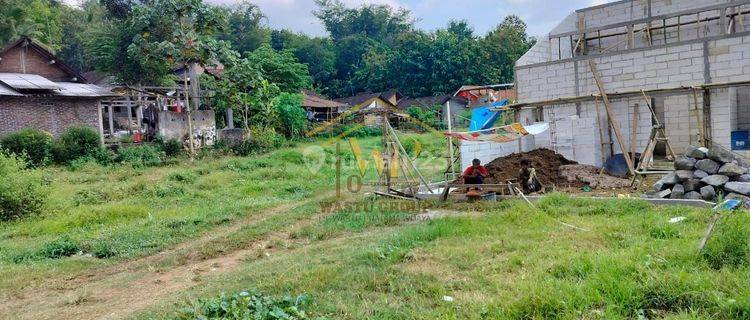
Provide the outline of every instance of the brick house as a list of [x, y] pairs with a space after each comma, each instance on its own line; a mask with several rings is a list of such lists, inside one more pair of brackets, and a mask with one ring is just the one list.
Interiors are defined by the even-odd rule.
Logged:
[[99, 103], [103, 98], [115, 95], [101, 87], [86, 83], [83, 77], [60, 60], [42, 44], [28, 37], [23, 37], [0, 50], [0, 136], [30, 127], [46, 131], [56, 137], [70, 127], [82, 125], [88, 126], [100, 132], [102, 131], [101, 111]]

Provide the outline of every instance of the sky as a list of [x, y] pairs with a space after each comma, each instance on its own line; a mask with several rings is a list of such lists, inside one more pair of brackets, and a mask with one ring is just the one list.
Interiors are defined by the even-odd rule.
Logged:
[[[577, 9], [605, 3], [614, 0], [341, 0], [347, 5], [353, 7], [366, 3], [387, 4], [395, 7], [409, 9], [417, 22], [417, 28], [430, 31], [446, 26], [449, 20], [467, 20], [478, 35], [484, 34], [501, 22], [505, 16], [513, 14], [520, 16], [528, 25], [528, 33], [533, 36], [545, 35], [569, 14]], [[250, 2], [258, 4], [268, 18], [267, 25], [276, 29], [289, 29], [296, 32], [300, 32], [315, 36], [327, 35], [321, 23], [312, 13], [316, 9], [315, 0], [251, 0]], [[210, 3], [229, 5], [237, 3], [243, 0], [204, 0]], [[81, 0], [64, 0], [72, 4]]]

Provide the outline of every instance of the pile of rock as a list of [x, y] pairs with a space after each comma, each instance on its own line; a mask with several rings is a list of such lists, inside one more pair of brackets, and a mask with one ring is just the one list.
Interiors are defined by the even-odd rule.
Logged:
[[742, 159], [737, 157], [731, 152], [719, 147], [705, 148], [689, 147], [684, 155], [675, 160], [675, 171], [668, 174], [654, 184], [654, 191], [650, 195], [657, 198], [688, 199], [702, 199], [708, 201], [714, 201], [719, 195], [727, 199], [738, 199], [750, 204], [750, 165]]

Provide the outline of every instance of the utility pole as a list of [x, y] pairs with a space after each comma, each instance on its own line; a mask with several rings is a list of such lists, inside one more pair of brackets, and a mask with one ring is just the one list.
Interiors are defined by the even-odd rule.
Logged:
[[[190, 102], [188, 82], [188, 73], [184, 73], [184, 86], [185, 102], [186, 112], [188, 120], [189, 140], [189, 144], [190, 160], [194, 161], [195, 152], [193, 128], [191, 107], [190, 106]], [[188, 67], [186, 63], [185, 67]]]

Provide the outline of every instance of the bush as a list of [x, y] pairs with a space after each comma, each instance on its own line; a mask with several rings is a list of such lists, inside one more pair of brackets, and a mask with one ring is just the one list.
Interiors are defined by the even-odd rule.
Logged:
[[52, 147], [52, 136], [45, 132], [31, 128], [27, 128], [18, 132], [7, 135], [0, 140], [0, 146], [8, 152], [24, 157], [28, 160], [28, 164], [35, 167], [43, 166], [50, 160]]
[[277, 129], [285, 134], [289, 138], [297, 137], [302, 135], [306, 128], [307, 122], [306, 113], [301, 105], [303, 98], [302, 94], [294, 93], [282, 93], [275, 99], [275, 105], [280, 121], [279, 125]]
[[283, 319], [307, 319], [309, 318], [304, 309], [308, 303], [308, 298], [305, 294], [296, 297], [286, 296], [280, 299], [264, 295], [254, 291], [242, 291], [244, 292], [230, 296], [223, 295], [218, 298], [206, 300], [200, 300], [193, 306], [183, 309], [176, 315], [175, 319], [256, 319], [260, 320]]
[[130, 147], [120, 149], [115, 159], [117, 162], [130, 164], [135, 168], [158, 166], [163, 164], [163, 160], [166, 156], [163, 151], [158, 150], [155, 146], [143, 145], [142, 146]]
[[67, 163], [73, 160], [86, 157], [91, 156], [98, 152], [100, 148], [100, 140], [99, 133], [88, 127], [83, 126], [79, 127], [71, 127], [58, 138], [54, 143], [52, 150], [55, 161], [59, 163]]
[[250, 138], [233, 149], [235, 153], [241, 156], [245, 156], [253, 154], [267, 152], [281, 147], [285, 139], [282, 135], [280, 135], [272, 128], [266, 128], [256, 127], [250, 129]]
[[41, 211], [46, 201], [48, 194], [42, 178], [41, 172], [31, 169], [27, 169], [27, 164], [16, 156], [0, 154], [0, 192], [0, 220], [9, 220], [32, 214], [36, 214]]
[[71, 256], [82, 250], [79, 244], [68, 236], [64, 235], [50, 242], [45, 243], [39, 253], [40, 256], [53, 259], [58, 258], [64, 257]]
[[166, 140], [162, 137], [157, 137], [154, 141], [158, 149], [162, 151], [166, 156], [171, 157], [179, 156], [184, 151], [183, 144], [179, 140], [173, 139], [166, 139]]

